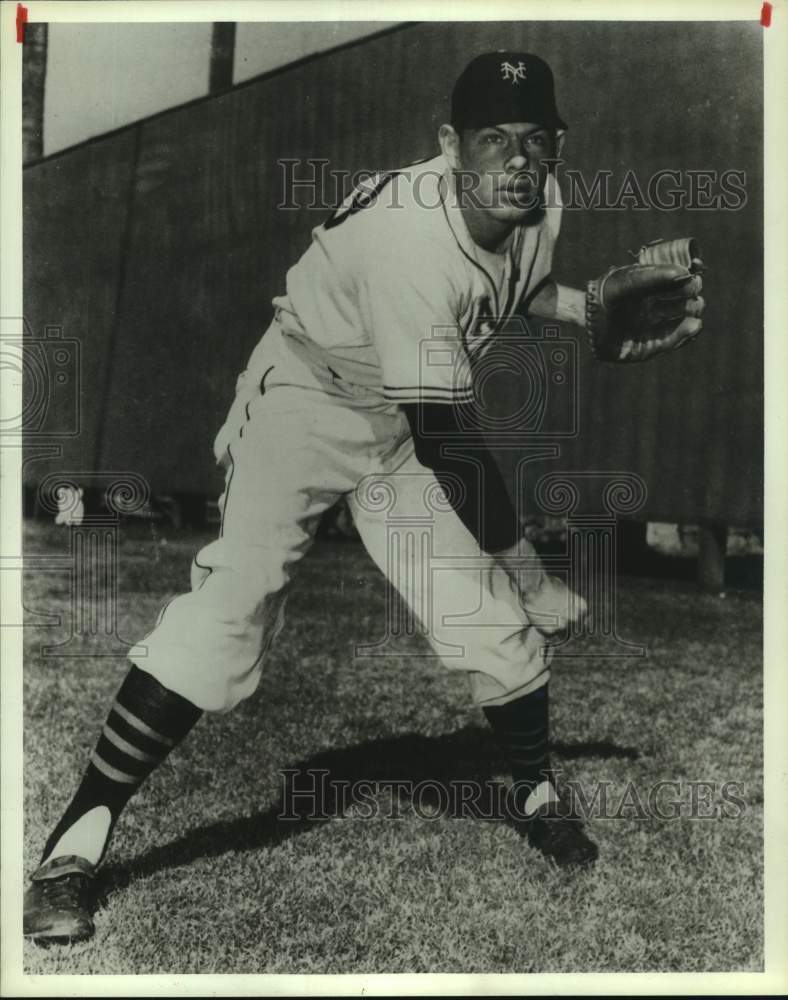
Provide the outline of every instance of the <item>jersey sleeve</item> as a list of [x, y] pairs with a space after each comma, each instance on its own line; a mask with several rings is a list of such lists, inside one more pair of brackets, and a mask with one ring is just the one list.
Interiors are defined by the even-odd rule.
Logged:
[[440, 266], [440, 262], [420, 248], [412, 252], [378, 254], [364, 266], [359, 291], [360, 309], [380, 361], [384, 397], [396, 403], [467, 403], [474, 399], [470, 362], [465, 350], [460, 324], [460, 292], [449, 270]]

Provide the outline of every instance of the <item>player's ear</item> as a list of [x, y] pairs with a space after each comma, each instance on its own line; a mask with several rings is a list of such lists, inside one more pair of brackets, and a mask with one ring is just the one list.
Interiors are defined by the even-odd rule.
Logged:
[[454, 128], [449, 124], [444, 124], [440, 126], [438, 137], [442, 153], [452, 169], [459, 169], [461, 165], [459, 148], [460, 144], [460, 139], [458, 134]]
[[555, 144], [556, 149], [555, 158], [559, 160], [562, 156], [564, 144], [566, 136], [566, 132], [562, 130], [556, 131]]

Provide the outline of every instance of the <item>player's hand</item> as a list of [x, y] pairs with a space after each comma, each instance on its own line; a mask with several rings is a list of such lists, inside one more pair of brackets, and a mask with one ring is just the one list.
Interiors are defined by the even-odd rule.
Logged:
[[541, 585], [520, 593], [520, 602], [528, 617], [531, 624], [546, 636], [550, 637], [570, 627], [580, 625], [588, 613], [587, 602], [579, 595], [573, 592], [561, 579], [544, 574]]
[[496, 563], [506, 572], [511, 587], [531, 624], [548, 637], [553, 636], [572, 625], [580, 625], [587, 613], [587, 602], [575, 593], [561, 579], [547, 575], [539, 556], [531, 543], [525, 539], [521, 539], [509, 549], [495, 555]]

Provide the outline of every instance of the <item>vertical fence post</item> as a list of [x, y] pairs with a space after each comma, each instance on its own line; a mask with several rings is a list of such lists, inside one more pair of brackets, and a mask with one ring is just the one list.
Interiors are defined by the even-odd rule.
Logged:
[[223, 93], [232, 87], [236, 28], [235, 22], [214, 22], [212, 28], [209, 85], [209, 94], [215, 94]]
[[41, 159], [43, 155], [43, 140], [44, 106], [48, 37], [48, 25], [44, 23], [28, 23], [25, 27], [25, 37], [23, 49], [22, 94], [23, 164]]
[[725, 561], [727, 546], [727, 525], [716, 523], [701, 523], [699, 527], [698, 582], [701, 589], [711, 593], [719, 593], [725, 590]]

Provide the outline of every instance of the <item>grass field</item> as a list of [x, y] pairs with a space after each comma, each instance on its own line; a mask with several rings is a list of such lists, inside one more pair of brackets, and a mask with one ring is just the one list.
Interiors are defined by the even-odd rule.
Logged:
[[[386, 818], [385, 789], [379, 799], [383, 815], [365, 820], [355, 808], [325, 823], [278, 820], [283, 768], [328, 768], [333, 778], [501, 778], [504, 767], [481, 712], [468, 703], [465, 682], [422, 654], [421, 639], [412, 639], [397, 655], [353, 661], [353, 642], [372, 642], [383, 633], [385, 584], [359, 545], [321, 541], [304, 561], [289, 603], [289, 622], [272, 653], [256, 695], [229, 715], [207, 717], [143, 788], [121, 820], [103, 875], [108, 895], [93, 942], [64, 948], [24, 947], [27, 973], [289, 973], [719, 971], [762, 970], [762, 895], [761, 610], [758, 591], [729, 592], [726, 600], [698, 595], [691, 582], [626, 577], [619, 586], [619, 633], [648, 647], [647, 659], [600, 659], [589, 641], [584, 657], [557, 663], [551, 684], [554, 762], [586, 790], [603, 781], [619, 816], [590, 818], [588, 829], [600, 846], [601, 858], [594, 871], [576, 878], [555, 872], [505, 824], [441, 814], [431, 819], [407, 801], [399, 803], [400, 819]], [[123, 656], [43, 656], [41, 646], [68, 637], [69, 575], [63, 568], [28, 574], [25, 685], [26, 874], [30, 873], [89, 756], [111, 699], [126, 670]], [[187, 586], [190, 557], [204, 536], [171, 533], [163, 546], [153, 527], [133, 526], [122, 533], [119, 551], [119, 635], [131, 641], [147, 633], [163, 600]], [[673, 820], [625, 806], [627, 787], [644, 800], [658, 781], [675, 781], [682, 814]], [[742, 808], [705, 819], [686, 815], [698, 782], [701, 812], [720, 799], [723, 782], [737, 782]], [[27, 552], [66, 553], [67, 531], [27, 523]], [[35, 628], [36, 614], [63, 612], [63, 627]]]

